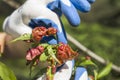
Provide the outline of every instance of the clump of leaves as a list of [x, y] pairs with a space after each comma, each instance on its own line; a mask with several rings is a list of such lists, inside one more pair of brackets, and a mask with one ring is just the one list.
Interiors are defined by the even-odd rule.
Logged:
[[[58, 31], [54, 28], [50, 27], [51, 28], [46, 28], [42, 26], [41, 27], [37, 27], [33, 29], [32, 34], [27, 34], [27, 33], [23, 35], [22, 35], [11, 42], [19, 41], [20, 40], [25, 41], [33, 44], [31, 45], [29, 50], [27, 52], [26, 57], [27, 63], [25, 64], [30, 65], [31, 68], [35, 66], [40, 62], [47, 62], [49, 64], [46, 71], [46, 76], [47, 80], [53, 80], [55, 72], [56, 72], [56, 68], [59, 66], [60, 66], [66, 62], [67, 60], [71, 60], [75, 58], [75, 57], [79, 54], [75, 51], [67, 44], [62, 43], [51, 45], [46, 42], [47, 43], [41, 43], [41, 39], [42, 41], [43, 37], [48, 36], [52, 36], [50, 35], [54, 36], [57, 32]], [[112, 64], [111, 63], [107, 65], [104, 69], [99, 72], [98, 73], [98, 68], [96, 64], [92, 61], [90, 57], [80, 57], [81, 60], [80, 61], [76, 63], [75, 68], [77, 67], [81, 67], [81, 66], [86, 68], [88, 70], [89, 76], [92, 80], [97, 80], [105, 76], [110, 72]]]
[[46, 36], [50, 36], [52, 35], [54, 36], [57, 32], [57, 30], [56, 29], [52, 27], [48, 28], [46, 28], [42, 26], [41, 27], [37, 27], [33, 29], [32, 34], [27, 34], [27, 33], [23, 35], [22, 35], [11, 42], [19, 41], [20, 40], [25, 41], [33, 44], [31, 45], [29, 50], [27, 52], [26, 57], [27, 63], [25, 64], [30, 65], [31, 68], [38, 64], [40, 62], [46, 62], [50, 65], [48, 65], [46, 74], [47, 80], [53, 80], [55, 72], [56, 72], [56, 68], [59, 66], [60, 66], [66, 62], [67, 60], [71, 60], [75, 58], [78, 54], [78, 53], [73, 50], [68, 44], [65, 44], [61, 42], [62, 43], [52, 45], [47, 43], [41, 43], [42, 38]]

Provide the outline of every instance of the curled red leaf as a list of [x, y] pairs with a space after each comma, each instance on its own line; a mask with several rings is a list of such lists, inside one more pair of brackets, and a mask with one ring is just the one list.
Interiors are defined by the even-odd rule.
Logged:
[[57, 33], [57, 29], [56, 29], [52, 27], [48, 28], [48, 29], [43, 26], [39, 27], [35, 27], [32, 31], [32, 34], [33, 40], [38, 41], [39, 41], [44, 37], [42, 36], [46, 36], [55, 35]]
[[30, 49], [27, 51], [26, 60], [31, 61], [32, 60], [37, 56], [41, 55], [43, 53], [44, 49], [44, 47], [40, 46], [38, 46], [38, 47]]
[[79, 54], [77, 52], [73, 51], [71, 47], [70, 46], [66, 44], [60, 43], [60, 46], [58, 46], [57, 53], [57, 58], [62, 62], [66, 61], [67, 60], [71, 60], [77, 56]]
[[32, 36], [34, 40], [39, 41], [43, 38], [42, 37], [46, 35], [47, 29], [44, 27], [35, 27], [32, 31]]
[[47, 29], [47, 35], [55, 35], [57, 33], [57, 29], [56, 29], [52, 27], [51, 27]]

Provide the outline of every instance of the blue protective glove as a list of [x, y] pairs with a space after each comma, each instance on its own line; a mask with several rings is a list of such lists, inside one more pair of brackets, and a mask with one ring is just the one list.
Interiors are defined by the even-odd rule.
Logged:
[[83, 67], [78, 67], [76, 70], [75, 76], [74, 80], [90, 80], [88, 77], [88, 75], [87, 70]]
[[86, 12], [90, 11], [91, 7], [91, 3], [95, 2], [95, 0], [54, 0], [54, 1], [48, 4], [48, 8], [52, 10], [58, 14], [59, 15], [61, 15], [62, 12], [64, 14], [71, 25], [76, 26], [80, 24], [80, 18], [78, 13], [76, 9], [77, 9], [82, 12]]

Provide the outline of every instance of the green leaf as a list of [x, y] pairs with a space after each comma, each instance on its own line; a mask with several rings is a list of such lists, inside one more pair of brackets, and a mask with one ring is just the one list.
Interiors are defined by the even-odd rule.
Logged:
[[52, 55], [56, 54], [56, 53], [52, 47], [54, 45], [50, 45], [47, 47], [48, 53], [48, 54]]
[[1, 62], [0, 63], [0, 78], [3, 80], [17, 80], [12, 70], [9, 69], [6, 65]]
[[106, 67], [102, 69], [98, 75], [98, 79], [99, 79], [109, 74], [112, 68], [112, 63], [109, 63]]
[[40, 61], [46, 61], [48, 57], [49, 56], [44, 53], [43, 52], [40, 56]]
[[31, 34], [24, 34], [19, 37], [11, 41], [11, 42], [15, 42], [21, 40], [30, 40], [31, 38]]
[[97, 67], [97, 65], [93, 62], [90, 60], [86, 60], [82, 62], [78, 65], [81, 66], [85, 66], [83, 67], [91, 65]]
[[60, 64], [61, 64], [59, 60], [56, 58], [55, 53], [56, 55], [56, 50], [53, 49], [53, 45], [50, 45], [47, 47], [48, 53], [54, 60]]
[[94, 80], [98, 80], [97, 79], [98, 74], [96, 70], [94, 70]]
[[47, 77], [49, 80], [53, 80], [54, 74], [52, 74], [52, 70], [51, 65], [47, 70]]
[[50, 45], [47, 43], [40, 43], [39, 46], [43, 46], [45, 48]]

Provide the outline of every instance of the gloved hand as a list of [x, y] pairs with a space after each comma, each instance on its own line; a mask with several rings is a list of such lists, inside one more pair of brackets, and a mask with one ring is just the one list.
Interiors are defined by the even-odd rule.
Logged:
[[91, 80], [88, 76], [87, 70], [83, 67], [77, 67], [74, 80]]
[[[78, 10], [79, 5], [77, 1], [77, 0], [29, 0], [24, 4], [18, 9], [10, 16], [5, 20], [3, 27], [4, 31], [5, 31], [15, 37], [17, 37], [23, 34], [27, 33], [31, 33], [33, 28], [35, 27], [35, 23], [37, 25], [41, 24], [41, 21], [43, 24], [41, 25], [47, 25], [48, 27], [52, 26], [56, 28], [58, 31], [57, 35], [58, 39], [58, 41], [55, 40], [53, 36], [43, 39], [43, 43], [46, 39], [49, 44], [55, 44], [59, 42], [67, 43], [66, 36], [63, 28], [61, 23], [57, 14], [60, 14], [63, 12], [69, 21], [72, 25], [78, 25], [80, 22], [80, 20], [77, 12], [75, 8], [75, 6]], [[64, 80], [62, 79], [69, 80], [72, 72], [73, 65], [73, 61], [68, 61], [70, 62], [66, 62], [60, 70], [55, 74], [55, 80]], [[78, 0], [84, 3], [88, 1], [84, 0]], [[67, 75], [69, 76], [61, 75], [65, 73], [68, 72]], [[53, 11], [55, 11], [57, 13], [56, 15]], [[56, 77], [58, 74], [59, 78], [57, 77]], [[67, 70], [65, 66], [67, 66]], [[87, 4], [83, 4], [85, 5]], [[54, 10], [52, 11], [50, 10]], [[58, 4], [55, 4], [56, 3]], [[84, 12], [84, 9], [83, 10]], [[68, 64], [69, 63], [71, 64]], [[62, 77], [63, 76], [65, 77]]]
[[54, 1], [48, 4], [48, 8], [57, 13], [59, 16], [63, 13], [64, 14], [71, 25], [76, 26], [80, 24], [80, 18], [77, 11], [78, 10], [82, 12], [86, 12], [90, 11], [91, 7], [91, 5], [94, 1], [95, 3], [95, 0], [54, 0]]

